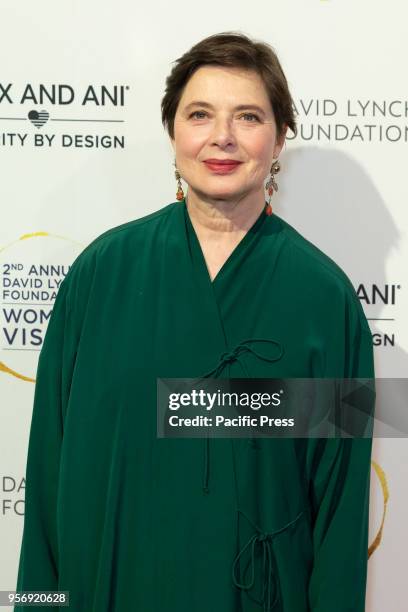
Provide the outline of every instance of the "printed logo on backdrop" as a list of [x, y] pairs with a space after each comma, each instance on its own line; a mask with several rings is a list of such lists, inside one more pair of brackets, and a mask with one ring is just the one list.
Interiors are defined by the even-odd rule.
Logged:
[[58, 290], [74, 259], [83, 249], [83, 245], [65, 237], [51, 234], [47, 232], [36, 232], [24, 235], [0, 249], [1, 313], [0, 372], [27, 382], [34, 382], [39, 353]]
[[364, 309], [368, 321], [375, 321], [376, 328], [381, 328], [372, 333], [373, 345], [388, 348], [392, 348], [398, 345], [396, 318], [395, 314], [402, 288], [401, 283], [366, 284], [360, 283], [356, 289], [356, 292]]
[[408, 126], [406, 122], [408, 115], [408, 101], [403, 99], [349, 99], [317, 98], [305, 99], [301, 98], [293, 102], [294, 112], [298, 115], [298, 133], [296, 137], [288, 132], [286, 139], [291, 140], [298, 140], [312, 142], [337, 142], [342, 141], [368, 143], [379, 142], [399, 143], [408, 141]]
[[24, 516], [25, 504], [25, 496], [26, 480], [24, 476], [22, 477], [10, 474], [6, 474], [1, 476], [1, 498], [0, 502], [1, 508], [1, 516], [5, 517], [11, 514], [13, 515]]
[[[95, 86], [90, 84], [82, 88], [75, 88], [67, 84], [30, 84], [0, 83], [0, 125], [4, 128], [0, 133], [0, 146], [5, 147], [36, 148], [48, 149], [53, 148], [84, 148], [125, 149], [125, 135], [107, 133], [109, 124], [113, 124], [116, 129], [118, 123], [124, 123], [124, 119], [114, 117], [109, 113], [124, 108], [129, 89], [128, 85]], [[9, 121], [10, 129], [5, 127]]]

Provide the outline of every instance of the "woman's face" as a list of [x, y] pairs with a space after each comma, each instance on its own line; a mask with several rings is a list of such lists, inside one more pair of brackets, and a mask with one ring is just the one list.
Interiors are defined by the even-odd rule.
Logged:
[[[273, 160], [277, 158], [284, 143], [286, 128], [279, 143], [276, 136], [277, 130], [272, 108], [264, 85], [257, 72], [240, 69], [206, 65], [198, 69], [187, 82], [177, 109], [174, 125], [174, 140], [171, 140], [175, 155], [177, 168], [191, 190], [204, 199], [235, 201], [244, 197], [259, 194], [264, 198], [264, 181], [270, 170]], [[222, 172], [204, 163], [207, 159], [237, 160], [241, 163], [226, 172]]]

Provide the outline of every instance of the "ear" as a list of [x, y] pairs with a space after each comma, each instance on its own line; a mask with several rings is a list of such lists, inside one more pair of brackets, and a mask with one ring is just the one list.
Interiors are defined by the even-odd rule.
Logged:
[[289, 127], [285, 124], [284, 124], [280, 138], [276, 141], [276, 143], [274, 151], [274, 158], [278, 157], [284, 145], [287, 131]]

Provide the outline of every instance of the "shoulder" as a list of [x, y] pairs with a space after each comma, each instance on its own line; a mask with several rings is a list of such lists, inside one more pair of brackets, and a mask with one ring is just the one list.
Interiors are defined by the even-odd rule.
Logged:
[[142, 238], [146, 238], [150, 232], [154, 232], [162, 222], [171, 217], [176, 207], [174, 202], [166, 205], [154, 212], [136, 219], [123, 223], [108, 229], [93, 239], [79, 254], [72, 263], [64, 281], [71, 282], [75, 276], [79, 275], [81, 270], [89, 269], [95, 265], [97, 259], [104, 256], [108, 257], [119, 251], [122, 247], [130, 242], [134, 243]]
[[106, 244], [118, 241], [130, 234], [140, 233], [141, 230], [145, 231], [149, 229], [149, 226], [157, 225], [164, 218], [169, 217], [172, 213], [175, 207], [175, 203], [170, 203], [156, 211], [147, 215], [113, 227], [107, 230], [98, 236], [88, 245], [87, 249], [91, 249], [101, 247]]
[[70, 266], [69, 270], [60, 286], [57, 297], [60, 293], [67, 296], [70, 309], [72, 305], [83, 303], [90, 291], [96, 277], [108, 275], [114, 271], [120, 258], [126, 257], [129, 262], [134, 256], [135, 251], [148, 241], [150, 235], [156, 235], [160, 225], [172, 217], [177, 207], [174, 203], [170, 203], [152, 213], [110, 228], [97, 236], [79, 253]]
[[119, 246], [122, 241], [126, 241], [129, 238], [145, 235], [149, 230], [153, 230], [164, 219], [170, 217], [175, 208], [174, 203], [171, 203], [152, 213], [136, 219], [113, 227], [107, 230], [93, 239], [83, 251], [82, 251], [74, 262], [73, 265], [89, 256], [111, 246]]
[[332, 259], [325, 253], [301, 234], [290, 224], [281, 217], [277, 215], [281, 229], [285, 239], [285, 247], [288, 254], [299, 271], [307, 274], [308, 281], [313, 280], [320, 283], [336, 286], [349, 292], [354, 295], [355, 291], [350, 279], [343, 269]]
[[281, 217], [277, 215], [280, 225], [280, 229], [284, 237], [285, 261], [284, 265], [288, 266], [287, 273], [298, 279], [302, 287], [301, 290], [321, 301], [326, 310], [342, 307], [345, 317], [364, 327], [365, 332], [370, 330], [363, 309], [352, 282], [346, 272], [331, 258]]

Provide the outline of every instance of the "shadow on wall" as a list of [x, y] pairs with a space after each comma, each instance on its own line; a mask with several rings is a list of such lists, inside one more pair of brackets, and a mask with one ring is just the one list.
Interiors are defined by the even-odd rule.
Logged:
[[[348, 276], [356, 289], [361, 283], [369, 289], [374, 283], [380, 288], [384, 288], [387, 282], [386, 275], [386, 261], [399, 246], [401, 235], [384, 201], [366, 170], [350, 156], [343, 152], [308, 146], [283, 153], [281, 163], [282, 171], [278, 174], [279, 192], [273, 195], [274, 210], [338, 264]], [[399, 320], [389, 321], [378, 321], [374, 319], [394, 317], [393, 308], [379, 300], [374, 304], [367, 304], [363, 299], [362, 303], [373, 335], [395, 334], [395, 346], [375, 346], [375, 369], [376, 377], [402, 378], [407, 376], [408, 366], [408, 354], [397, 344]], [[369, 546], [375, 543], [374, 554], [371, 559], [376, 558], [383, 534], [379, 530], [385, 517], [386, 501], [383, 489], [373, 469], [371, 469]], [[369, 562], [366, 601], [368, 611], [377, 606], [378, 589], [374, 590], [372, 586], [384, 572], [380, 560], [374, 565]], [[383, 446], [383, 440], [374, 439], [372, 455], [373, 461]], [[385, 407], [380, 409], [388, 413], [394, 402], [388, 397]], [[401, 279], [390, 276], [389, 283], [398, 283]], [[393, 540], [392, 531], [388, 535], [388, 547]], [[394, 404], [398, 406], [404, 398], [400, 397]]]
[[[355, 159], [343, 152], [308, 146], [285, 152], [280, 158], [282, 170], [277, 177], [280, 191], [272, 196], [273, 209], [298, 230], [304, 237], [308, 239], [336, 262], [350, 278], [356, 290], [363, 283], [371, 300], [371, 288], [374, 282], [383, 293], [387, 281], [385, 272], [387, 259], [399, 245], [401, 235], [387, 207], [370, 176]], [[377, 299], [375, 304], [362, 302], [373, 335], [395, 334], [395, 346], [376, 346], [376, 377], [407, 377], [408, 365], [408, 354], [397, 344], [399, 320], [381, 322], [374, 319], [394, 317], [393, 308], [384, 304], [383, 300]], [[389, 284], [398, 283], [402, 279], [390, 277]], [[377, 360], [382, 350], [381, 364]]]

